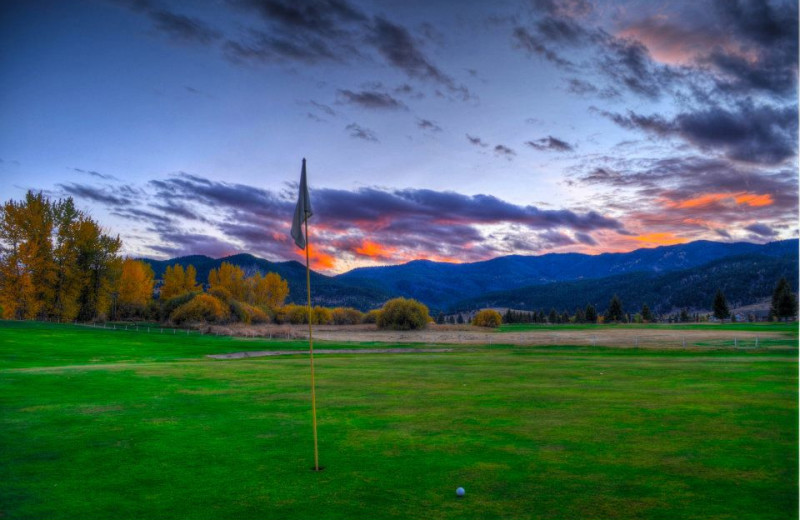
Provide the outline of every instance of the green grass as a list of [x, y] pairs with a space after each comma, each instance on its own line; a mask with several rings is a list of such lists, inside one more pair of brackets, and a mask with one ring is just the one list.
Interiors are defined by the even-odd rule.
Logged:
[[511, 324], [504, 324], [499, 327], [499, 332], [523, 332], [540, 330], [545, 331], [556, 330], [591, 330], [630, 329], [635, 330], [644, 329], [673, 330], [717, 330], [751, 332], [773, 332], [784, 333], [790, 337], [798, 338], [798, 322], [786, 322], [730, 323], [725, 323], [640, 324], [531, 324], [527, 323]]
[[[323, 473], [312, 472], [308, 359], [296, 356], [222, 361], [205, 359], [204, 353], [244, 350], [243, 346], [293, 348], [298, 342], [250, 342], [217, 337], [141, 335], [63, 326], [0, 322], [0, 518], [267, 518], [271, 519], [434, 518], [619, 518], [776, 519], [797, 518], [798, 359], [783, 352], [665, 352], [576, 348], [498, 348], [442, 354], [317, 356], [320, 450]], [[464, 499], [454, 497], [458, 485], [468, 490]]]

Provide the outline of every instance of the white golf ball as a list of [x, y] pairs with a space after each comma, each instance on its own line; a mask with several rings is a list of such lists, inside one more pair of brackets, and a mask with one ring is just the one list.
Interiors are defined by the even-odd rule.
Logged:
[[463, 487], [458, 487], [456, 491], [456, 495], [459, 497], [463, 497], [465, 495], [465, 491]]

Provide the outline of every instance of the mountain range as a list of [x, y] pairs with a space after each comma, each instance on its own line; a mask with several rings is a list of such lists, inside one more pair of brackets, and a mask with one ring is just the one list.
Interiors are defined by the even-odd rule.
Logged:
[[[763, 244], [702, 241], [617, 253], [590, 255], [575, 253], [553, 253], [536, 256], [509, 255], [481, 262], [457, 264], [418, 260], [392, 266], [358, 268], [335, 276], [311, 272], [312, 297], [315, 304], [330, 306], [352, 306], [363, 310], [379, 307], [389, 298], [400, 296], [418, 299], [436, 311], [464, 310], [487, 306], [526, 309], [570, 309], [593, 302], [601, 311], [615, 292], [632, 305], [640, 306], [640, 301], [662, 312], [684, 307], [706, 310], [716, 288], [721, 288], [733, 303], [747, 305], [769, 297], [777, 280], [785, 275], [797, 290], [798, 254], [798, 239]], [[274, 271], [289, 282], [290, 301], [301, 304], [305, 298], [305, 266], [296, 261], [271, 262], [246, 253], [218, 259], [197, 255], [162, 261], [145, 259], [153, 268], [158, 280], [168, 264], [194, 265], [198, 272], [198, 281], [207, 281], [208, 272], [226, 262], [238, 265], [247, 275]]]

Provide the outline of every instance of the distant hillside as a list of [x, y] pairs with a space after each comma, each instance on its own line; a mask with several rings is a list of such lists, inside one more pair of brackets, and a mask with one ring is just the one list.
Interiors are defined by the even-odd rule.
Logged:
[[[197, 269], [197, 280], [201, 283], [207, 283], [209, 273], [211, 269], [218, 269], [224, 261], [238, 266], [244, 270], [246, 276], [250, 276], [258, 272], [265, 274], [269, 272], [275, 272], [288, 281], [290, 291], [288, 302], [304, 304], [306, 300], [306, 270], [304, 265], [296, 261], [272, 262], [247, 254], [238, 254], [226, 258], [214, 259], [201, 255], [188, 256], [162, 261], [143, 259], [152, 266], [157, 280], [162, 278], [167, 266], [179, 264], [185, 267], [191, 264]], [[343, 281], [311, 271], [312, 301], [313, 305], [336, 306], [349, 306], [365, 310], [379, 307], [391, 297], [379, 289], [361, 286], [354, 286]]]
[[522, 310], [548, 310], [552, 308], [573, 312], [578, 307], [584, 308], [588, 303], [595, 305], [599, 312], [604, 312], [612, 296], [616, 294], [620, 297], [626, 312], [637, 313], [645, 303], [656, 313], [669, 313], [685, 307], [691, 310], [710, 310], [716, 290], [722, 289], [731, 308], [747, 305], [770, 297], [778, 279], [785, 275], [797, 292], [798, 268], [797, 256], [791, 255], [772, 257], [761, 255], [743, 255], [716, 260], [702, 266], [668, 273], [638, 272], [591, 280], [571, 281], [524, 287], [512, 290], [490, 293], [458, 302], [452, 306], [452, 310], [468, 310], [485, 307], [507, 307]]
[[[741, 292], [742, 304], [753, 303], [749, 295], [761, 294], [766, 286], [774, 283], [790, 264], [794, 264], [792, 281], [797, 279], [798, 243], [796, 239], [760, 245], [749, 243], [720, 243], [705, 241], [618, 253], [590, 255], [572, 253], [535, 256], [512, 255], [469, 264], [453, 264], [419, 260], [396, 266], [359, 268], [337, 276], [327, 276], [311, 271], [313, 304], [332, 306], [351, 306], [364, 310], [381, 306], [389, 298], [400, 296], [418, 299], [435, 311], [470, 305], [485, 306], [481, 302], [513, 300], [524, 294], [545, 292], [571, 310], [590, 301], [604, 306], [613, 292], [630, 291], [630, 303], [638, 301], [637, 291], [648, 298], [651, 309], [658, 300], [665, 306], [707, 305], [688, 295], [677, 280], [665, 275], [672, 273], [682, 273], [727, 258], [740, 258], [709, 279], [710, 283], [724, 283], [731, 291], [730, 299]], [[276, 272], [289, 282], [291, 303], [305, 303], [305, 266], [296, 261], [270, 262], [245, 253], [220, 259], [197, 255], [163, 261], [147, 260], [153, 267], [157, 278], [161, 278], [166, 267], [173, 264], [194, 265], [198, 272], [198, 281], [206, 283], [210, 270], [226, 262], [240, 266], [246, 274]], [[753, 286], [748, 269], [763, 274], [764, 286]], [[536, 308], [546, 305], [548, 309], [556, 304], [521, 299]], [[570, 300], [569, 293], [580, 293], [583, 297]], [[733, 265], [748, 266], [737, 270]], [[516, 304], [498, 306], [523, 307]], [[653, 289], [655, 282], [663, 284]], [[531, 286], [540, 286], [535, 292]]]
[[721, 243], [706, 241], [638, 250], [626, 253], [609, 253], [598, 255], [589, 255], [573, 253], [535, 256], [505, 256], [486, 261], [467, 264], [451, 264], [419, 260], [396, 266], [359, 268], [335, 277], [349, 284], [380, 290], [388, 294], [416, 298], [436, 309], [449, 308], [457, 302], [491, 292], [510, 290], [532, 285], [543, 285], [561, 281], [597, 279], [620, 274], [641, 272], [658, 274], [692, 268], [726, 257], [754, 254], [766, 257], [790, 256], [797, 259], [798, 240], [788, 240], [761, 245], [749, 243]]

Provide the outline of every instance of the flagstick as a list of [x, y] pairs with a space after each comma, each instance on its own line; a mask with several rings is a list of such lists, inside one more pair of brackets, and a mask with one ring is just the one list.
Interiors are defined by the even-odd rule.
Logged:
[[309, 261], [310, 239], [308, 232], [307, 215], [304, 221], [305, 226], [306, 248], [307, 284], [308, 306], [309, 345], [310, 351], [311, 377], [312, 401], [312, 417], [314, 444], [314, 453], [315, 471], [319, 471], [318, 454], [317, 426], [316, 419], [315, 380], [312, 332], [312, 315], [310, 289], [310, 272]]

